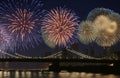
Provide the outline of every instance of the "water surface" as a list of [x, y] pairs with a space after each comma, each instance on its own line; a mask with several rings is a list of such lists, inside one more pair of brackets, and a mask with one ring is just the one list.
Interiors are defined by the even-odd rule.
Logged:
[[93, 73], [78, 72], [64, 72], [56, 73], [50, 72], [46, 72], [32, 71], [0, 71], [0, 78], [120, 78], [120, 75], [108, 74]]

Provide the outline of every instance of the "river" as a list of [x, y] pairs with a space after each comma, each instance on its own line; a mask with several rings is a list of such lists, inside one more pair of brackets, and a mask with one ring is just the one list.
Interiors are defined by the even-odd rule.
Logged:
[[50, 72], [46, 72], [32, 71], [0, 71], [0, 78], [120, 78], [120, 75], [108, 74], [93, 73], [78, 72], [69, 72], [63, 71], [58, 73]]

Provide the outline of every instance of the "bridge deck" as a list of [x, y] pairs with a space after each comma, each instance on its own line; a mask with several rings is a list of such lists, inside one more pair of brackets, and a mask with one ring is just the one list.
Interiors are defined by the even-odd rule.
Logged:
[[0, 62], [81, 62], [86, 63], [84, 62], [89, 63], [120, 63], [120, 60], [102, 60], [88, 59], [57, 59], [59, 58], [54, 59], [56, 58], [52, 59], [53, 58], [47, 59], [33, 58], [26, 58], [28, 59], [24, 58], [7, 58], [3, 59], [0, 59]]

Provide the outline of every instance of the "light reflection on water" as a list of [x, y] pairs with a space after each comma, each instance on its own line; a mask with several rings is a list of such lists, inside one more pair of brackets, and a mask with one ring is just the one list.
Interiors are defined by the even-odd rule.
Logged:
[[0, 71], [0, 78], [120, 78], [120, 76], [119, 75], [109, 74], [105, 75], [97, 73], [97, 74], [90, 73], [80, 72], [70, 72], [72, 73], [66, 72], [55, 73], [51, 72], [39, 72], [35, 71], [37, 72], [33, 71], [35, 72], [31, 71]]

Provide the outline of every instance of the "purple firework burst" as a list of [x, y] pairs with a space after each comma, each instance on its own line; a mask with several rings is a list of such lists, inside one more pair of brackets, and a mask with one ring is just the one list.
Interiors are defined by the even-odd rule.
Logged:
[[5, 27], [6, 25], [7, 31], [8, 29], [10, 33], [14, 36], [16, 44], [15, 47], [19, 49], [25, 49], [29, 47], [33, 47], [37, 44], [38, 45], [41, 40], [40, 33], [37, 31], [40, 31], [41, 23], [41, 19], [44, 14], [45, 11], [42, 9], [43, 3], [42, 5], [41, 1], [37, 0], [3, 0], [2, 2], [1, 0], [0, 7], [0, 22], [2, 25], [3, 23]]
[[0, 50], [6, 51], [9, 50], [13, 50], [13, 48], [11, 48], [14, 43], [13, 42], [13, 36], [8, 33], [5, 27], [0, 27]]

